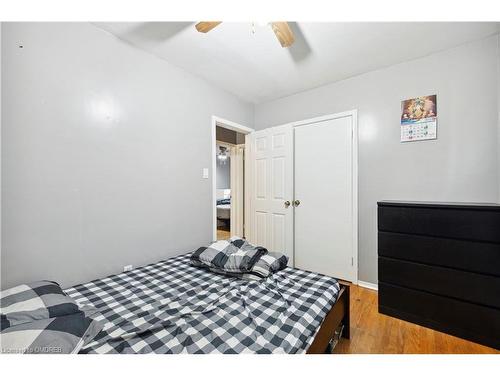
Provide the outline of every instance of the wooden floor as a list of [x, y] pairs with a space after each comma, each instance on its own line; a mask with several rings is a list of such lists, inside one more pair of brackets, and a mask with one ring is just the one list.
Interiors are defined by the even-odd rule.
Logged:
[[225, 240], [230, 238], [230, 231], [223, 230], [221, 229], [217, 229], [217, 240]]
[[426, 328], [378, 313], [377, 298], [377, 292], [372, 290], [351, 285], [351, 340], [341, 339], [333, 353], [377, 353], [382, 354], [386, 353], [399, 354], [405, 353], [410, 354], [451, 354], [500, 353], [500, 351]]

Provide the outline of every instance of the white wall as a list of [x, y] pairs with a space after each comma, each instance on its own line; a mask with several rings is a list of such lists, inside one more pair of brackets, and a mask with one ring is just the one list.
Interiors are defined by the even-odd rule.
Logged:
[[[255, 128], [259, 129], [280, 124], [353, 109], [359, 109], [359, 278], [364, 281], [377, 283], [377, 239], [376, 202], [384, 199], [493, 202], [500, 198], [499, 173], [499, 118], [498, 77], [499, 68], [498, 37], [495, 36], [415, 60], [397, 65], [256, 106], [255, 111]], [[437, 94], [438, 118], [438, 140], [400, 144], [400, 100], [428, 94]]]
[[[210, 166], [210, 122], [213, 115], [260, 128], [355, 108], [359, 110], [360, 145], [359, 150], [360, 280], [376, 282], [376, 201], [383, 199], [413, 199], [471, 201], [500, 201], [500, 153], [499, 40], [494, 37], [257, 106], [253, 107], [160, 59], [131, 47], [90, 24], [4, 23], [1, 33], [2, 71], [2, 251], [1, 256], [2, 288], [21, 282], [44, 278], [53, 279], [68, 285], [121, 271], [124, 264], [140, 265], [191, 250], [212, 239], [211, 180], [201, 180], [201, 168]], [[407, 144], [399, 143], [399, 113], [401, 99], [433, 93], [438, 95], [438, 140]]]
[[2, 288], [39, 279], [53, 279], [65, 286], [122, 271], [125, 264], [142, 265], [195, 249], [212, 240], [212, 210], [211, 179], [202, 179], [202, 168], [211, 166], [211, 116], [215, 115], [250, 126], [253, 122], [253, 106], [151, 55], [127, 45], [105, 32], [87, 23], [5, 23], [2, 32], [2, 223]]

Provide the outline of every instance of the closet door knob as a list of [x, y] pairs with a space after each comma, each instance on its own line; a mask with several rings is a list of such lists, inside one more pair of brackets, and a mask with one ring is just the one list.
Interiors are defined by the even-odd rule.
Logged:
[[295, 200], [294, 199], [293, 204], [295, 207], [299, 206], [301, 202], [299, 201], [301, 200]]
[[285, 208], [288, 208], [290, 206], [291, 202], [287, 200], [287, 201], [284, 202]]

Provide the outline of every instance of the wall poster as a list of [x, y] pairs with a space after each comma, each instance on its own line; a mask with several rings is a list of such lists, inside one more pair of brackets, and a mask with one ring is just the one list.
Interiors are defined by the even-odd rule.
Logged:
[[429, 95], [401, 101], [401, 142], [408, 142], [435, 139], [437, 138], [437, 95]]

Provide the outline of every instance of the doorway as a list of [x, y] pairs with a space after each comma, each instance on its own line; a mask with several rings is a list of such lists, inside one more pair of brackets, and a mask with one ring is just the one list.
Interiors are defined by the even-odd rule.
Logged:
[[244, 221], [245, 215], [245, 149], [246, 135], [253, 131], [253, 129], [214, 116], [212, 120], [212, 167], [213, 191], [212, 199], [213, 209], [213, 241], [226, 240], [233, 236], [245, 237], [245, 225]]

